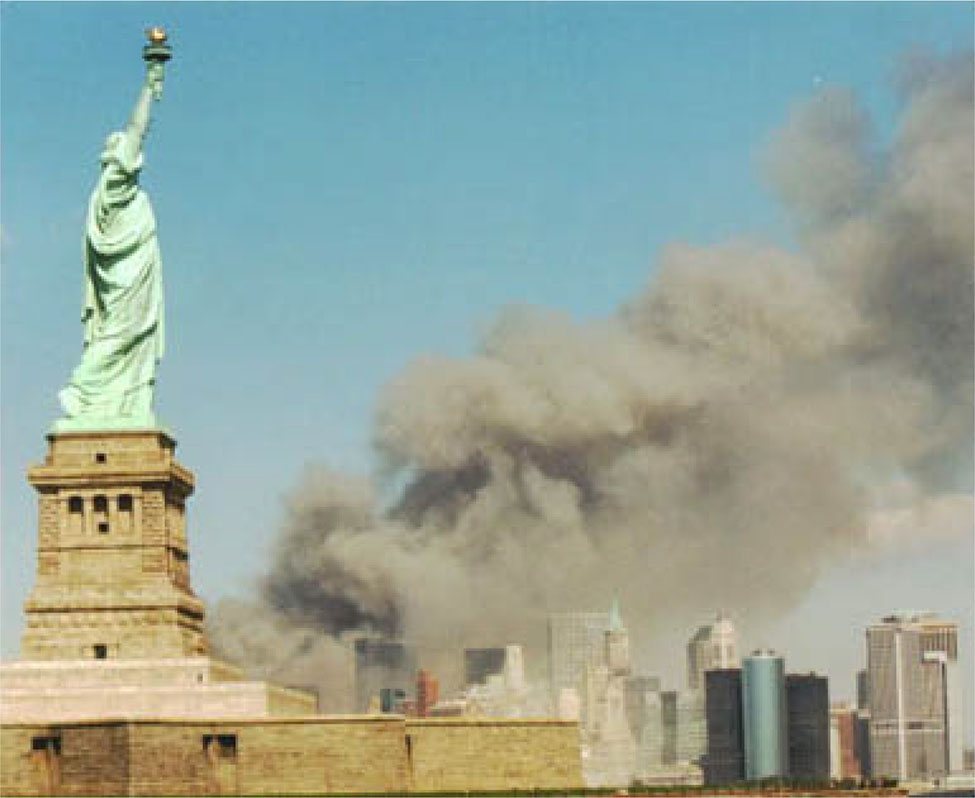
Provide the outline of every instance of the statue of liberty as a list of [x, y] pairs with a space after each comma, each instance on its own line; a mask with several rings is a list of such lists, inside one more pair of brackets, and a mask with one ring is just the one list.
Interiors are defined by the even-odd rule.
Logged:
[[156, 424], [152, 407], [156, 367], [164, 351], [162, 263], [156, 236], [156, 221], [147, 195], [138, 184], [143, 161], [142, 145], [148, 129], [151, 103], [161, 97], [164, 62], [171, 57], [164, 30], [153, 27], [143, 53], [148, 72], [126, 129], [109, 134], [101, 156], [101, 171], [89, 202], [84, 245], [85, 290], [83, 310], [84, 344], [82, 359], [59, 396], [65, 415], [55, 425], [55, 431], [104, 429], [153, 428]]

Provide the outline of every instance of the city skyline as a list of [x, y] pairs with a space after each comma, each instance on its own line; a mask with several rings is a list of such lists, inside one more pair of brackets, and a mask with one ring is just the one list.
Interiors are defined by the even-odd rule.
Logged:
[[[158, 411], [206, 488], [188, 506], [195, 583], [211, 609], [224, 595], [254, 596], [297, 499], [293, 487], [306, 460], [342, 472], [381, 471], [380, 458], [369, 451], [376, 397], [424, 354], [471, 360], [481, 330], [509, 303], [543, 306], [584, 350], [595, 326], [636, 295], [642, 282], [658, 280], [660, 251], [672, 240], [705, 246], [746, 234], [793, 250], [799, 237], [753, 172], [758, 149], [822, 83], [853, 88], [874, 118], [881, 147], [894, 138], [898, 101], [888, 77], [912, 43], [941, 56], [971, 47], [970, 7], [771, 8], [501, 8], [270, 8], [43, 7], [3, 4], [3, 74], [3, 655], [16, 655], [34, 542], [33, 498], [21, 475], [37, 460], [79, 340], [80, 223], [103, 127], [122, 122], [123, 105], [86, 112], [74, 95], [134, 93], [137, 84], [111, 85], [107, 76], [138, 49], [127, 46], [150, 18], [170, 24], [176, 56], [150, 146], [145, 179], [158, 206], [174, 341], [160, 372]], [[853, 697], [855, 671], [864, 664], [862, 628], [904, 604], [957, 619], [967, 707], [972, 705], [972, 553], [969, 463], [953, 464], [949, 490], [927, 496], [908, 479], [891, 481], [870, 514], [874, 537], [823, 556], [797, 547], [792, 565], [807, 588], [789, 595], [782, 612], [765, 601], [716, 603], [712, 596], [653, 613], [637, 582], [620, 583], [624, 606], [642, 608], [629, 622], [636, 662], [678, 684], [688, 632], [724, 607], [739, 624], [743, 653], [767, 644], [786, 652], [794, 666], [830, 674], [838, 698]], [[579, 585], [576, 607], [556, 590], [550, 610], [608, 606], [610, 579]], [[192, 220], [186, 199], [214, 207], [210, 239]], [[545, 623], [541, 606], [513, 624], [512, 641]], [[505, 617], [485, 618], [484, 638], [503, 636]], [[694, 63], [679, 55], [689, 45], [716, 51]], [[219, 287], [226, 299], [211, 305], [194, 297]], [[391, 504], [404, 475], [378, 489]], [[837, 33], [873, 31], [869, 45]], [[749, 597], [749, 589], [729, 581], [728, 593]], [[690, 568], [687, 577], [708, 581], [708, 572]], [[673, 82], [651, 79], [672, 67]]]

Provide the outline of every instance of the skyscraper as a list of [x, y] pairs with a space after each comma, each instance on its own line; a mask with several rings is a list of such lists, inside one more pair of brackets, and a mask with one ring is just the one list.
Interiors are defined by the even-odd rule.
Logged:
[[870, 722], [871, 762], [873, 774], [906, 780], [939, 776], [961, 766], [961, 747], [960, 700], [957, 670], [957, 625], [925, 613], [890, 615], [868, 628], [866, 634], [867, 646]]
[[605, 644], [604, 638], [609, 626], [609, 612], [572, 612], [551, 614], [548, 625], [548, 645], [550, 685], [554, 704], [563, 688], [571, 688], [581, 693], [587, 666], [595, 657], [599, 657]]
[[812, 673], [806, 674], [788, 674], [785, 678], [785, 685], [787, 712], [788, 774], [792, 779], [824, 781], [830, 778], [830, 714], [827, 678]]
[[629, 724], [627, 694], [629, 680], [631, 676], [628, 633], [622, 621], [618, 600], [614, 599], [608, 618], [608, 627], [603, 634], [602, 647], [594, 651], [586, 668], [583, 719], [584, 738], [589, 750], [584, 772], [587, 783], [596, 786], [629, 784], [635, 771], [637, 759], [637, 744]]
[[742, 710], [744, 730], [746, 779], [757, 780], [786, 776], [788, 770], [788, 757], [784, 668], [783, 658], [770, 651], [756, 651], [744, 660], [742, 671]]
[[687, 647], [687, 679], [689, 689], [704, 689], [704, 674], [707, 670], [736, 668], [740, 666], [737, 649], [737, 636], [732, 622], [723, 613], [719, 613], [714, 623], [710, 625], [701, 626], [690, 640]]
[[873, 778], [870, 735], [870, 723], [869, 710], [857, 710], [855, 719], [854, 738], [854, 749], [856, 758], [859, 763], [861, 777], [865, 779]]
[[861, 777], [866, 779], [872, 778], [870, 742], [869, 680], [867, 669], [857, 671], [856, 682], [856, 692], [857, 696], [856, 715], [854, 722], [854, 736], [855, 754], [859, 764]]
[[745, 777], [744, 734], [742, 711], [742, 686], [741, 669], [712, 669], [705, 673], [705, 695], [707, 742], [707, 752], [703, 760], [704, 782], [713, 785], [731, 784], [743, 781]]

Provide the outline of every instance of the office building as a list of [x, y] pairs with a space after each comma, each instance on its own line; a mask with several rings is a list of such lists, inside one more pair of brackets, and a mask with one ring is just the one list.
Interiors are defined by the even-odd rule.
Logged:
[[431, 708], [436, 705], [439, 699], [439, 681], [425, 669], [420, 669], [417, 675], [416, 704], [416, 715], [419, 717], [427, 717]]
[[676, 711], [677, 723], [676, 759], [678, 764], [700, 764], [707, 751], [707, 735], [705, 701], [705, 693], [703, 689], [682, 691], [677, 694]]
[[680, 761], [682, 752], [687, 750], [688, 740], [694, 738], [685, 730], [682, 735], [681, 720], [688, 710], [687, 696], [675, 691], [660, 691], [658, 679], [648, 679], [649, 684], [642, 705], [643, 725], [634, 736], [636, 747], [635, 777], [646, 785], [698, 785], [703, 783], [702, 772], [699, 764], [694, 757], [689, 761]]
[[855, 730], [854, 734], [855, 746], [855, 755], [859, 764], [861, 777], [870, 780], [873, 776], [870, 736], [870, 723], [869, 710], [857, 710], [855, 720]]
[[877, 777], [891, 777], [903, 781], [940, 777], [961, 767], [961, 705], [957, 661], [957, 625], [926, 613], [890, 615], [866, 631], [867, 647], [870, 724], [870, 750], [872, 774]]
[[563, 688], [569, 688], [582, 693], [588, 664], [600, 656], [604, 645], [604, 636], [609, 627], [609, 612], [572, 612], [551, 614], [548, 624], [548, 651], [550, 687], [554, 704]]
[[868, 673], [866, 669], [862, 669], [856, 673], [856, 689], [857, 701], [856, 706], [858, 710], [869, 710], [869, 688]]
[[661, 695], [658, 689], [647, 689], [641, 698], [638, 718], [632, 711], [629, 713], [634, 740], [636, 744], [636, 761], [635, 765], [638, 775], [659, 771], [664, 764], [662, 753], [663, 745], [663, 732]]
[[806, 674], [788, 674], [785, 678], [787, 717], [788, 775], [793, 779], [807, 781], [827, 781], [830, 776], [830, 712], [827, 678], [812, 673]]
[[707, 670], [736, 668], [740, 665], [737, 648], [737, 636], [731, 620], [723, 614], [719, 614], [713, 624], [701, 626], [690, 640], [687, 647], [687, 680], [689, 689], [704, 689], [704, 679], [703, 675]]
[[661, 762], [666, 765], [672, 765], [677, 763], [678, 749], [678, 691], [664, 691], [660, 693], [661, 713]]
[[603, 635], [602, 648], [596, 650], [586, 669], [583, 731], [589, 755], [584, 766], [584, 775], [588, 786], [623, 786], [628, 785], [636, 770], [637, 758], [637, 742], [633, 736], [628, 717], [628, 684], [631, 677], [628, 632], [623, 624], [618, 601], [614, 599], [608, 618], [608, 626]]
[[703, 760], [704, 783], [715, 785], [732, 784], [743, 781], [745, 776], [744, 733], [742, 710], [742, 686], [741, 669], [713, 669], [706, 672], [704, 677], [706, 718], [706, 754]]
[[470, 648], [464, 649], [464, 663], [465, 685], [469, 686], [487, 683], [488, 679], [491, 675], [500, 674], [504, 672], [506, 654], [504, 647], [491, 647], [489, 648]]
[[631, 677], [626, 684], [626, 712], [632, 736], [636, 744], [636, 768], [638, 773], [659, 769], [662, 764], [662, 742], [663, 734], [661, 700], [658, 679], [651, 677]]
[[785, 777], [788, 772], [787, 726], [784, 669], [783, 658], [770, 651], [756, 651], [744, 660], [742, 670], [742, 688], [745, 761], [746, 780], [758, 780]]
[[503, 673], [505, 690], [510, 694], [523, 694], [526, 689], [523, 649], [520, 645], [510, 644], [504, 648], [505, 655]]
[[836, 780], [852, 779], [859, 780], [862, 775], [857, 750], [856, 731], [857, 711], [854, 706], [847, 704], [836, 704], [830, 707], [829, 716], [830, 727], [829, 736], [830, 778]]
[[357, 638], [354, 643], [355, 657], [355, 695], [357, 712], [365, 712], [370, 709], [371, 699], [382, 696], [381, 690], [386, 689], [392, 691], [386, 695], [396, 697], [398, 690], [402, 693], [404, 699], [412, 696], [414, 691], [414, 682], [417, 670], [414, 651], [402, 643], [370, 638]]
[[658, 678], [647, 676], [630, 676], [626, 681], [625, 687], [627, 719], [634, 739], [639, 740], [643, 730], [649, 720], [651, 711], [659, 712], [659, 700], [656, 694], [659, 690], [660, 683]]

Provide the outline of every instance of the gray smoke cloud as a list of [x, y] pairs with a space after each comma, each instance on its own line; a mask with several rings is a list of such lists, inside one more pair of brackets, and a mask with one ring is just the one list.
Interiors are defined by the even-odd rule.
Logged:
[[973, 392], [973, 68], [968, 55], [946, 60], [913, 57], [900, 80], [905, 102], [895, 141], [885, 148], [873, 141], [869, 121], [851, 91], [829, 87], [797, 106], [769, 144], [763, 172], [797, 222], [795, 251], [744, 239], [706, 248], [676, 243], [663, 252], [648, 288], [608, 320], [580, 323], [554, 311], [514, 307], [501, 315], [471, 358], [420, 357], [389, 384], [380, 399], [374, 437], [384, 477], [402, 487], [391, 507], [382, 507], [370, 481], [311, 468], [292, 495], [254, 616], [263, 635], [310, 636], [300, 657], [283, 642], [249, 651], [239, 638], [253, 635], [253, 624], [234, 627], [232, 609], [218, 608], [211, 629], [217, 648], [263, 667], [304, 659], [321, 673], [311, 649], [334, 661], [343, 636], [366, 630], [454, 647], [518, 641], [540, 651], [547, 612], [602, 607], [619, 590], [631, 625], [649, 633], [675, 625], [682, 631], [717, 607], [732, 608], [756, 624], [788, 610], [830, 564], [867, 545], [867, 527], [887, 485], [910, 480], [921, 499], [953, 491], [971, 492]]

